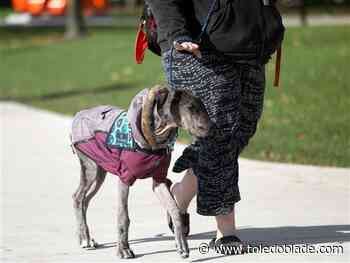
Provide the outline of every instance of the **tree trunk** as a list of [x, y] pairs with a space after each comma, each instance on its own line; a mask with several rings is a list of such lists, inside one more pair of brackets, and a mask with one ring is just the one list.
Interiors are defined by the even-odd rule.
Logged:
[[300, 14], [301, 22], [302, 26], [307, 26], [307, 9], [306, 5], [305, 0], [303, 0], [301, 1], [300, 10]]
[[82, 7], [81, 2], [80, 0], [68, 0], [67, 12], [66, 19], [66, 28], [65, 37], [68, 39], [73, 39], [83, 37], [86, 33], [86, 27], [82, 11]]

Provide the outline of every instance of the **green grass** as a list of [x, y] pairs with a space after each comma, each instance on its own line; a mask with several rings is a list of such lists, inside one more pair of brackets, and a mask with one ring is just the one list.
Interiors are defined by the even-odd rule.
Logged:
[[4, 18], [5, 17], [13, 11], [11, 8], [1, 7], [0, 8], [0, 19]]
[[[244, 153], [244, 157], [266, 160], [346, 167], [350, 167], [350, 116], [348, 112], [350, 104], [350, 76], [349, 72], [350, 50], [350, 27], [317, 27], [288, 29], [284, 49], [281, 81], [282, 87], [278, 89], [271, 87], [273, 75], [273, 63], [269, 64], [264, 114], [257, 133]], [[0, 29], [0, 99], [8, 99], [20, 101], [38, 107], [67, 114], [71, 114], [83, 108], [101, 104], [112, 104], [127, 108], [130, 100], [139, 90], [164, 80], [159, 58], [147, 52], [144, 64], [136, 65], [133, 60], [133, 50], [135, 29], [107, 29], [91, 30], [88, 38], [77, 41], [63, 41], [63, 31], [41, 30], [12, 30]], [[188, 137], [182, 133], [181, 139], [188, 141]]]
[[141, 89], [152, 85], [160, 81], [163, 77], [158, 58], [151, 54], [147, 54], [146, 63], [141, 65], [136, 65], [133, 60], [134, 30], [119, 29], [93, 31], [88, 38], [76, 41], [64, 41], [61, 31], [51, 32], [6, 32], [0, 35], [5, 37], [0, 44], [0, 53], [1, 59], [0, 70], [7, 73], [1, 75], [1, 97], [7, 97], [26, 102], [30, 104], [51, 110], [71, 114], [82, 108], [104, 103], [108, 103], [126, 107], [133, 96]]

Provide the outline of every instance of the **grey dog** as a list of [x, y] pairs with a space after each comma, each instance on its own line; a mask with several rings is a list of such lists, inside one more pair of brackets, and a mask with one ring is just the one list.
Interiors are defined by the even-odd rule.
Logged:
[[[151, 89], [145, 89], [134, 97], [127, 112], [128, 125], [135, 142], [134, 152], [125, 152], [120, 149], [109, 148], [103, 140], [107, 140], [114, 120], [121, 114], [122, 110], [111, 106], [101, 106], [78, 112], [73, 120], [72, 129], [72, 143], [79, 159], [81, 167], [80, 183], [77, 190], [73, 195], [73, 203], [77, 224], [79, 244], [83, 248], [97, 247], [97, 243], [90, 237], [89, 229], [86, 218], [88, 206], [91, 200], [97, 193], [104, 181], [106, 173], [111, 171], [104, 166], [105, 157], [95, 156], [94, 148], [101, 150], [101, 145], [107, 147], [102, 149], [109, 154], [113, 150], [115, 154], [123, 155], [139, 153], [150, 159], [153, 153], [158, 153], [157, 157], [163, 158], [163, 154], [170, 155], [169, 144], [176, 139], [177, 128], [183, 128], [195, 137], [204, 137], [208, 135], [210, 123], [208, 115], [200, 100], [187, 91], [181, 90], [173, 91], [161, 86], [157, 86]], [[189, 253], [188, 245], [181, 219], [180, 212], [166, 182], [155, 179], [149, 169], [141, 170], [143, 174], [140, 178], [153, 177], [153, 191], [173, 221], [176, 245], [178, 253], [184, 258], [188, 257]], [[130, 221], [128, 213], [128, 199], [130, 183], [117, 171], [118, 184], [117, 205], [117, 255], [121, 258], [134, 258], [135, 256], [128, 243], [128, 232]], [[120, 159], [115, 159], [114, 167], [120, 167]], [[169, 168], [170, 158], [166, 163], [165, 171]], [[131, 169], [141, 167], [127, 167]], [[103, 141], [99, 145], [99, 140]]]

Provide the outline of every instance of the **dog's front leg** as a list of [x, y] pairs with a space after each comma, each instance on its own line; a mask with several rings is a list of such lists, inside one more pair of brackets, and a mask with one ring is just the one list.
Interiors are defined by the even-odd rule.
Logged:
[[187, 258], [189, 255], [189, 251], [187, 239], [183, 233], [183, 228], [180, 215], [180, 211], [168, 188], [165, 183], [158, 183], [153, 180], [153, 190], [156, 195], [160, 201], [162, 205], [170, 215], [172, 219], [174, 225], [175, 239], [178, 252], [182, 258]]
[[128, 211], [128, 204], [129, 186], [125, 184], [117, 177], [118, 182], [117, 207], [117, 233], [118, 237], [117, 246], [117, 256], [121, 258], [134, 258], [135, 256], [132, 250], [130, 249], [128, 241], [128, 233], [130, 222]]

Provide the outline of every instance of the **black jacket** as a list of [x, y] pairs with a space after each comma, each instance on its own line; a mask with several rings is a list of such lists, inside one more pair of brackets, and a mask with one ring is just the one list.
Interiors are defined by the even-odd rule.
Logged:
[[[212, 49], [237, 58], [250, 60], [256, 59], [260, 51], [262, 41], [261, 30], [261, 10], [262, 0], [217, 0], [212, 14], [209, 19], [208, 27], [204, 36], [200, 44], [200, 49]], [[202, 25], [204, 23], [210, 7], [214, 0], [146, 0], [151, 8], [157, 23], [158, 29], [158, 42], [163, 52], [170, 49], [174, 41], [186, 40], [197, 42], [197, 36], [200, 34]]]

